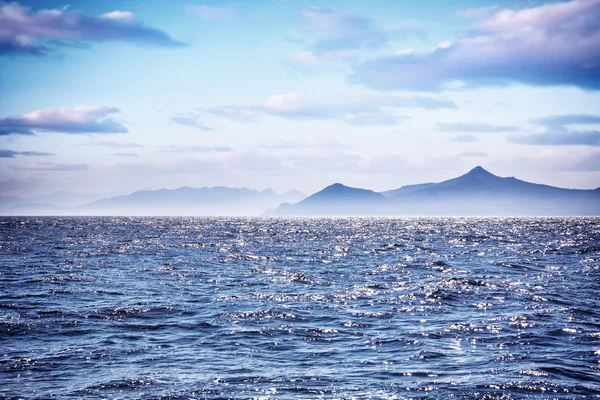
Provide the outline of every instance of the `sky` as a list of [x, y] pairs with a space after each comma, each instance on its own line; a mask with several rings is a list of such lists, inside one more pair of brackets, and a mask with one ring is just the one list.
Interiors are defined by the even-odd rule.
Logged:
[[330, 1], [276, 0], [238, 1], [144, 0], [116, 1], [58, 0], [0, 2], [0, 196], [34, 197], [64, 190], [85, 193], [128, 193], [141, 189], [224, 186], [283, 191], [294, 189], [310, 194], [334, 182], [381, 191], [415, 183], [436, 182], [459, 176], [479, 164], [492, 173], [560, 187], [589, 189], [600, 187], [600, 0], [543, 1], [431, 0]]

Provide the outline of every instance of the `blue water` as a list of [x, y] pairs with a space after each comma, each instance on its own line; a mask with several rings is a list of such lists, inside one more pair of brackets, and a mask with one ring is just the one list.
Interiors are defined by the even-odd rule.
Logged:
[[270, 219], [250, 218], [0, 218], [0, 398], [119, 398], [298, 398], [567, 399], [600, 397], [600, 218], [393, 218]]

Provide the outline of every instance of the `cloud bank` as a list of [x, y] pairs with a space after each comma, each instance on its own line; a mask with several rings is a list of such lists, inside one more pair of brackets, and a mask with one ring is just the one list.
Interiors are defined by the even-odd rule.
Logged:
[[25, 54], [42, 55], [51, 51], [53, 47], [59, 44], [78, 46], [86, 42], [120, 41], [143, 45], [165, 47], [180, 47], [186, 44], [172, 38], [162, 30], [148, 26], [136, 19], [134, 14], [124, 11], [115, 11], [97, 16], [91, 16], [75, 11], [69, 11], [65, 8], [34, 11], [29, 7], [15, 2], [7, 3], [0, 0], [0, 55], [17, 54]]
[[409, 97], [381, 94], [350, 96], [327, 96], [316, 98], [311, 98], [300, 92], [270, 96], [261, 104], [229, 105], [204, 109], [208, 113], [240, 122], [252, 121], [261, 115], [270, 115], [293, 120], [338, 120], [354, 126], [375, 125], [394, 125], [407, 117], [395, 114], [394, 108], [422, 108], [432, 110], [457, 107], [451, 100], [419, 96]]
[[17, 156], [51, 156], [55, 154], [47, 152], [27, 151], [16, 151], [5, 149], [0, 149], [0, 158], [13, 158]]
[[490, 17], [487, 12], [481, 14], [482, 18], [473, 29], [458, 37], [454, 43], [444, 43], [433, 50], [422, 52], [407, 51], [392, 55], [373, 58], [356, 66], [350, 81], [383, 90], [395, 90], [399, 89], [433, 91], [441, 90], [456, 81], [460, 81], [467, 86], [503, 85], [515, 82], [538, 86], [569, 85], [591, 90], [600, 90], [600, 0], [573, 0], [568, 2], [559, 2], [517, 10], [505, 9], [494, 12]]
[[11, 168], [15, 170], [26, 171], [85, 171], [89, 169], [89, 166], [86, 164], [67, 164], [45, 163], [33, 163], [23, 167], [18, 167], [14, 166]]
[[300, 11], [305, 23], [304, 33], [314, 39], [307, 49], [295, 55], [294, 60], [297, 64], [310, 65], [319, 65], [332, 62], [355, 60], [365, 55], [370, 54], [387, 46], [392, 40], [405, 37], [412, 34], [421, 37], [425, 35], [424, 31], [417, 27], [411, 26], [399, 26], [383, 28], [376, 26], [373, 22], [366, 18], [345, 12], [338, 12], [327, 9], [313, 7]]
[[96, 105], [94, 106], [81, 106], [69, 108], [44, 109], [35, 111], [19, 116], [0, 118], [0, 136], [13, 134], [28, 135], [33, 135], [37, 132], [56, 132], [70, 134], [79, 134], [96, 133], [100, 134], [113, 133], [124, 133], [128, 132], [126, 127], [110, 118], [108, 115], [119, 112], [118, 108]]
[[200, 122], [200, 116], [195, 113], [185, 113], [183, 114], [175, 114], [169, 117], [170, 122], [175, 124], [190, 127], [202, 131], [210, 131], [214, 129], [207, 126]]
[[484, 123], [474, 122], [469, 123], [438, 123], [438, 130], [448, 132], [459, 132], [482, 133], [491, 133], [508, 132], [520, 130], [517, 126], [503, 125], [496, 125]]
[[591, 130], [583, 131], [570, 129], [568, 125], [600, 125], [600, 116], [588, 115], [556, 115], [532, 120], [531, 122], [545, 128], [544, 132], [528, 134], [517, 136], [512, 136], [508, 138], [509, 142], [520, 144], [560, 146], [570, 145], [600, 146], [600, 130]]

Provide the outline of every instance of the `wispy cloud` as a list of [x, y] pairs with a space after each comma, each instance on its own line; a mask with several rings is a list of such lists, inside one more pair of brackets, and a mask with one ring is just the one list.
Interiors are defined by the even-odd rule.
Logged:
[[541, 125], [545, 126], [558, 127], [563, 127], [567, 125], [594, 124], [600, 125], [600, 116], [577, 114], [570, 114], [566, 115], [557, 115], [549, 116], [532, 120], [531, 122]]
[[478, 141], [478, 138], [476, 136], [472, 135], [460, 135], [453, 138], [452, 141], [457, 142], [461, 142], [465, 143], [470, 142], [474, 142]]
[[491, 6], [482, 7], [476, 8], [470, 8], [462, 9], [456, 12], [456, 15], [466, 18], [475, 18], [477, 19], [489, 17], [493, 14], [493, 12], [498, 10], [499, 7], [496, 4]]
[[41, 55], [47, 53], [57, 46], [66, 45], [79, 45], [83, 42], [116, 41], [128, 42], [143, 45], [169, 47], [181, 47], [185, 44], [172, 38], [162, 30], [146, 25], [137, 19], [134, 14], [124, 11], [115, 11], [97, 16], [92, 16], [65, 9], [46, 9], [35, 12], [29, 7], [15, 2], [7, 3], [0, 0], [0, 55], [11, 54], [28, 54]]
[[511, 132], [519, 130], [519, 128], [515, 126], [507, 125], [498, 125], [476, 122], [471, 122], [467, 123], [438, 123], [438, 130], [448, 132], [459, 132], [482, 133], [488, 133]]
[[343, 144], [330, 137], [314, 136], [310, 136], [301, 141], [281, 141], [270, 143], [262, 143], [259, 147], [272, 150], [286, 150], [309, 149], [343, 150], [354, 146]]
[[513, 143], [536, 145], [549, 145], [553, 146], [570, 145], [600, 146], [600, 130], [590, 130], [586, 131], [576, 130], [571, 130], [568, 125], [600, 125], [600, 116], [575, 114], [568, 115], [559, 115], [549, 116], [532, 120], [531, 122], [544, 127], [544, 132], [538, 133], [533, 133], [509, 137], [508, 140]]
[[135, 148], [140, 148], [145, 146], [137, 143], [127, 142], [123, 143], [112, 141], [90, 141], [92, 142], [82, 144], [79, 146], [95, 146], [112, 148], [116, 149]]
[[364, 17], [345, 12], [337, 12], [332, 10], [313, 7], [300, 11], [305, 23], [304, 32], [313, 38], [312, 44], [305, 50], [296, 54], [293, 60], [297, 63], [307, 65], [317, 65], [330, 62], [355, 60], [385, 47], [391, 41], [411, 34], [422, 37], [425, 35], [424, 31], [414, 26], [379, 27], [370, 20]]
[[234, 11], [230, 8], [215, 7], [203, 5], [202, 6], [192, 5], [187, 5], [185, 9], [190, 14], [196, 15], [205, 20], [214, 21], [225, 21], [230, 20], [235, 16]]
[[191, 146], [165, 146], [158, 149], [162, 152], [181, 153], [214, 153], [212, 152], [223, 153], [231, 152], [234, 150], [228, 146], [220, 146], [198, 145], [193, 145]]
[[[359, 126], [368, 125], [393, 125], [408, 117], [396, 114], [395, 109], [400, 108], [422, 108], [431, 110], [456, 107], [452, 101], [445, 99], [439, 99], [428, 97], [408, 97], [380, 94], [349, 96], [327, 96], [315, 98], [311, 98], [300, 92], [271, 96], [261, 104], [231, 105], [205, 109], [206, 112], [240, 122], [239, 116], [243, 115], [245, 121], [250, 121], [261, 115], [271, 115], [294, 120], [339, 120], [351, 125]], [[228, 112], [224, 113], [225, 108]]]
[[170, 122], [176, 124], [193, 128], [202, 131], [210, 131], [214, 129], [207, 126], [200, 122], [200, 115], [195, 113], [185, 113], [183, 114], [175, 114], [170, 116]]
[[533, 85], [571, 85], [594, 90], [600, 89], [600, 0], [573, 0], [566, 2], [558, 2], [518, 10], [504, 9], [496, 11], [490, 16], [482, 12], [482, 18], [470, 31], [465, 32], [452, 43], [445, 43], [432, 50], [423, 52], [403, 52], [399, 54], [383, 56], [368, 60], [356, 67], [350, 81], [385, 90], [440, 90], [454, 81], [460, 81], [469, 86], [479, 86], [505, 84], [517, 82]]
[[51, 156], [55, 154], [47, 152], [27, 151], [16, 151], [5, 149], [0, 149], [0, 158], [13, 158], [17, 156], [31, 156], [35, 157], [40, 156]]
[[19, 116], [0, 118], [0, 136], [12, 134], [33, 135], [37, 132], [57, 132], [71, 134], [100, 133], [124, 133], [128, 132], [126, 127], [110, 118], [109, 115], [119, 111], [117, 108], [97, 105], [95, 106], [80, 106], [72, 108], [45, 109], [35, 111]]
[[113, 153], [114, 156], [123, 157], [135, 158], [139, 156], [138, 155], [137, 153], [127, 152], [116, 152], [118, 153]]
[[600, 131], [568, 131], [552, 132], [551, 131], [542, 133], [521, 135], [522, 136], [509, 137], [510, 142], [519, 144], [542, 145], [575, 145], [600, 146]]
[[86, 164], [67, 164], [45, 163], [33, 163], [23, 167], [17, 166], [12, 166], [12, 169], [16, 170], [27, 171], [85, 171], [89, 169], [89, 166]]

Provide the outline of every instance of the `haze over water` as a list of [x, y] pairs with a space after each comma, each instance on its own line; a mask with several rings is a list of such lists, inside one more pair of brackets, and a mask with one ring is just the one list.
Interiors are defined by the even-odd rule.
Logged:
[[4, 217], [0, 219], [0, 398], [11, 398], [433, 398], [573, 399], [600, 397], [600, 218], [70, 218]]

